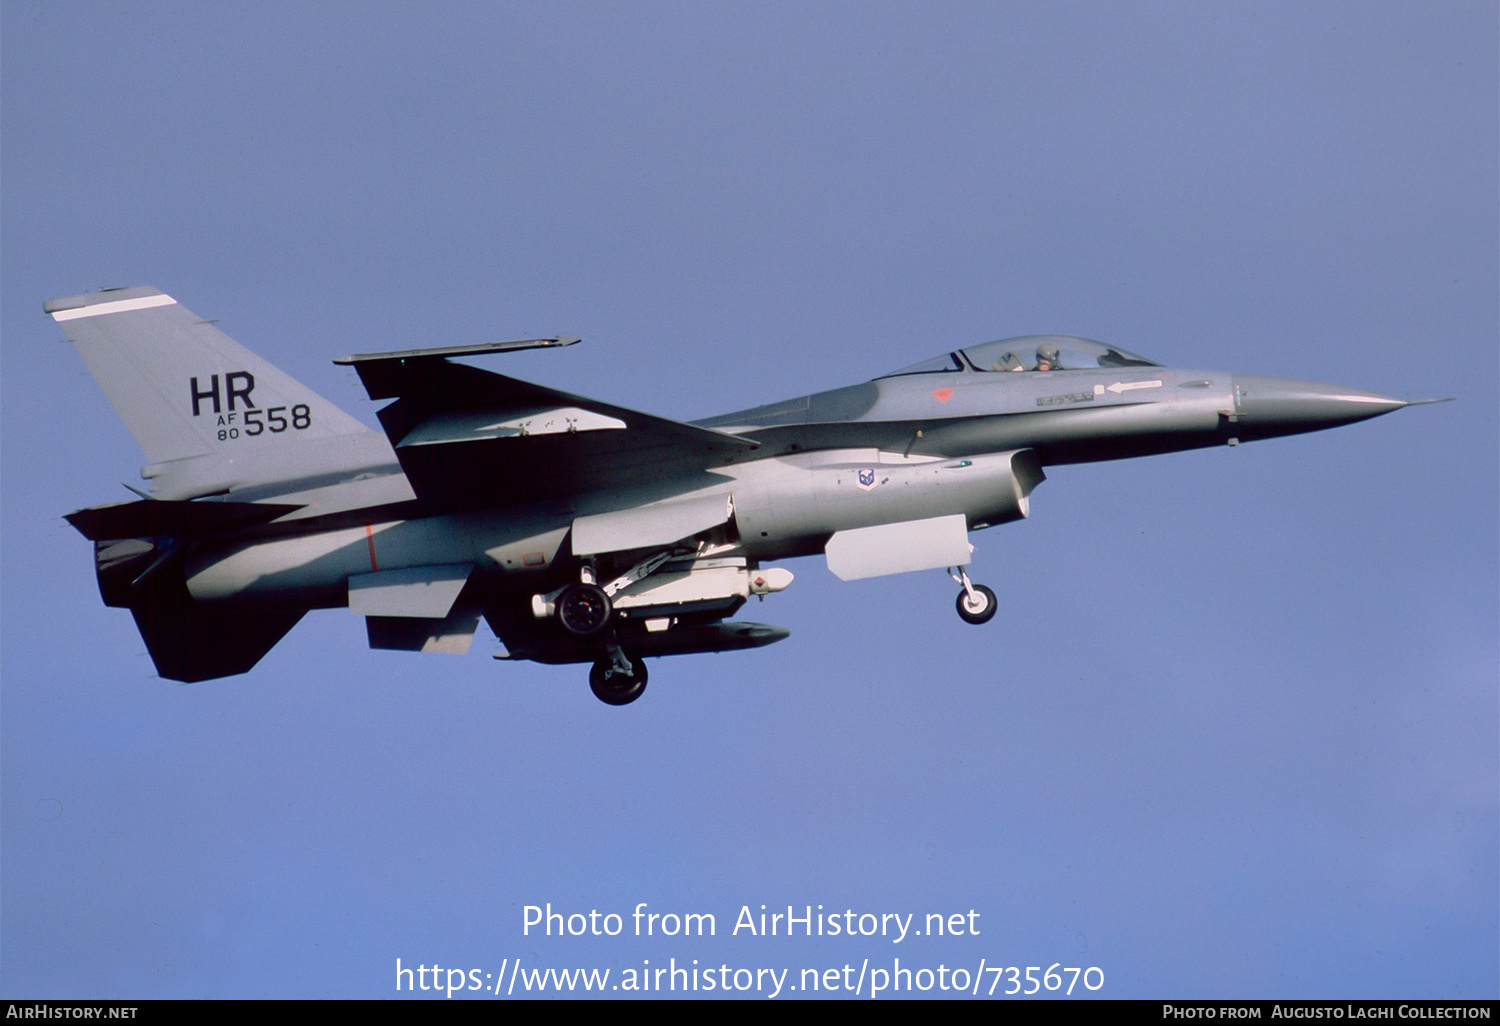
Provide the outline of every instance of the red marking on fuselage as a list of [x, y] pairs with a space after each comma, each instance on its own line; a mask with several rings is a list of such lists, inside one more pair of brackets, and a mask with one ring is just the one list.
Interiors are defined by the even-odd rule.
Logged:
[[945, 387], [934, 390], [932, 394], [937, 401], [946, 403], [953, 394], [954, 389]]
[[378, 571], [375, 549], [373, 541], [373, 530], [371, 525], [366, 525], [365, 530], [371, 570]]

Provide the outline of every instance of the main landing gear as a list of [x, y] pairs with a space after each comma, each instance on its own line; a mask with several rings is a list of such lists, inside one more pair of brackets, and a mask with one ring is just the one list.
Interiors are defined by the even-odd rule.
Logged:
[[618, 706], [629, 704], [639, 698], [647, 685], [648, 673], [643, 659], [633, 659], [627, 655], [616, 645], [611, 644], [605, 654], [592, 667], [589, 675], [590, 687], [596, 697], [607, 704]]
[[[670, 559], [674, 552], [670, 550], [657, 553], [637, 564], [621, 576], [601, 586], [598, 582], [594, 566], [585, 562], [580, 571], [580, 581], [567, 587], [557, 594], [555, 601], [555, 614], [565, 630], [578, 637], [586, 637], [600, 633], [610, 621], [613, 610], [613, 597], [623, 589], [649, 576]], [[550, 614], [545, 605], [537, 606], [543, 597], [538, 596], [533, 599], [537, 617]]]
[[603, 588], [590, 581], [570, 585], [556, 599], [556, 614], [563, 627], [569, 632], [578, 636], [588, 636], [600, 632], [609, 620], [612, 610], [610, 598]]
[[[565, 631], [579, 638], [591, 637], [605, 631], [614, 610], [610, 594], [620, 582], [611, 587], [602, 587], [596, 583], [592, 566], [586, 566], [581, 573], [582, 580], [565, 588], [555, 599], [556, 617]], [[639, 698], [647, 685], [648, 673], [643, 659], [633, 659], [619, 647], [612, 631], [607, 634], [603, 652], [592, 666], [589, 675], [590, 687], [596, 697], [607, 704], [617, 706], [629, 704]]]
[[961, 566], [956, 574], [952, 567], [947, 571], [951, 577], [963, 586], [957, 597], [956, 606], [959, 615], [965, 622], [976, 625], [988, 622], [996, 614], [998, 605], [995, 593], [987, 586], [973, 584]]
[[532, 608], [535, 617], [555, 616], [564, 632], [580, 642], [585, 652], [598, 653], [589, 673], [590, 687], [596, 697], [607, 704], [618, 706], [629, 704], [639, 698], [646, 686], [648, 675], [643, 658], [627, 655], [620, 646], [618, 632], [610, 626], [615, 617], [614, 597], [623, 589], [648, 576], [670, 559], [673, 551], [655, 553], [614, 580], [601, 584], [591, 561], [580, 566], [579, 580], [548, 596], [533, 595]]

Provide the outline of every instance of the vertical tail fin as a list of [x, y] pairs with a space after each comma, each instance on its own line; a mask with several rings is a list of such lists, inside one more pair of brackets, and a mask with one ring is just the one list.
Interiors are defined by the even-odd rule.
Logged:
[[154, 288], [136, 287], [50, 300], [43, 309], [56, 320], [153, 466], [200, 459], [232, 463], [242, 456], [265, 460], [294, 442], [369, 431], [367, 427]]

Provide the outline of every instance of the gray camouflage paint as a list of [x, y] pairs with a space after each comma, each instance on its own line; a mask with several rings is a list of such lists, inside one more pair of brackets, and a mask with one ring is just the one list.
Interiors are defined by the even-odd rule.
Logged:
[[[347, 605], [358, 591], [374, 647], [463, 652], [482, 613], [515, 658], [608, 665], [625, 649], [639, 657], [753, 647], [786, 637], [784, 628], [724, 622], [748, 597], [762, 561], [821, 553], [838, 537], [841, 577], [968, 563], [946, 530], [959, 515], [970, 531], [1021, 518], [1046, 466], [1178, 451], [1336, 427], [1412, 405], [1383, 395], [1292, 379], [1163, 367], [1086, 340], [1044, 336], [986, 344], [929, 361], [952, 369], [922, 368], [685, 425], [450, 362], [450, 358], [577, 342], [564, 338], [349, 357], [374, 399], [396, 399], [380, 412], [384, 433], [367, 428], [155, 289], [133, 287], [46, 302], [147, 456], [152, 499], [72, 513], [73, 525], [92, 539], [105, 602], [133, 610], [162, 676], [194, 681], [246, 671], [310, 608]], [[605, 632], [584, 636], [559, 626], [555, 602], [580, 581], [596, 580], [622, 602]], [[999, 348], [1048, 355], [1061, 344], [1068, 360], [1060, 370], [984, 370]], [[630, 599], [665, 582], [678, 601], [632, 616]], [[571, 532], [582, 517], [596, 539], [585, 559], [572, 553]], [[233, 631], [245, 624], [235, 642], [219, 651], [198, 627]], [[965, 576], [960, 600], [978, 601]], [[1007, 350], [996, 368], [1023, 363]]]

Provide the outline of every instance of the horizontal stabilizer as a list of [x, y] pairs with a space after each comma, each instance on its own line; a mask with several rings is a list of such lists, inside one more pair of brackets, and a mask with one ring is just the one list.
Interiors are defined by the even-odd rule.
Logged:
[[266, 523], [303, 508], [299, 505], [212, 501], [138, 500], [82, 509], [65, 515], [65, 519], [89, 540], [98, 541], [168, 536], [172, 537], [205, 535], [254, 524]]

